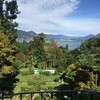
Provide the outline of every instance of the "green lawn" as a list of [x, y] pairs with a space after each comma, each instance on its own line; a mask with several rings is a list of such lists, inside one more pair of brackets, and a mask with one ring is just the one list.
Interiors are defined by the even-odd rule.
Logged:
[[54, 78], [55, 79], [59, 76], [57, 75], [48, 75], [50, 76], [44, 75], [34, 75], [33, 70], [30, 71], [28, 68], [23, 68], [22, 70], [21, 68], [19, 75], [17, 77], [19, 80], [20, 81], [16, 83], [16, 86], [14, 92], [20, 92], [33, 91], [48, 90], [54, 90], [54, 87], [58, 86], [62, 83], [56, 82], [54, 82]]

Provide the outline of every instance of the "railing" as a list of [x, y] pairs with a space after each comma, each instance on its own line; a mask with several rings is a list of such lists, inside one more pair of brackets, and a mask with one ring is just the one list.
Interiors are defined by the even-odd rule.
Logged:
[[79, 91], [69, 90], [65, 90], [63, 91], [46, 91], [34, 92], [30, 92], [16, 93], [11, 95], [3, 94], [3, 92], [0, 96], [0, 100], [100, 100], [100, 92], [86, 91]]

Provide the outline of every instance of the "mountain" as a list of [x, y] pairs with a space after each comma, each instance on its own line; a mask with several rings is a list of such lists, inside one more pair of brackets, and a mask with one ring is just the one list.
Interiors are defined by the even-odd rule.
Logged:
[[35, 32], [31, 31], [26, 31], [28, 32], [21, 30], [17, 30], [18, 38], [21, 38], [26, 36], [27, 37], [35, 36], [37, 34]]
[[100, 37], [100, 33], [99, 32], [96, 36]]
[[62, 40], [60, 39], [66, 40], [75, 38], [75, 37], [63, 35], [56, 35], [50, 34], [46, 36], [49, 38], [53, 38], [57, 40]]
[[17, 41], [19, 42], [23, 42], [24, 40], [28, 42], [32, 40], [34, 36], [38, 35], [34, 32], [33, 31], [29, 31], [17, 30], [17, 34], [18, 36]]
[[[50, 35], [45, 34], [46, 36], [46, 40], [50, 40], [48, 39], [53, 38], [58, 41], [84, 41], [95, 36], [100, 36], [100, 33], [96, 35], [91, 34], [83, 37], [78, 37], [70, 36], [62, 35], [58, 35], [48, 34]], [[24, 40], [28, 42], [32, 40], [34, 36], [35, 36], [38, 34], [32, 31], [28, 31], [18, 30], [17, 32], [18, 36], [17, 40], [18, 42], [22, 42]]]
[[83, 41], [84, 41], [95, 36], [96, 35], [91, 34], [83, 37], [78, 38]]
[[[95, 35], [91, 34], [83, 37], [77, 37], [79, 36], [76, 37], [72, 36], [60, 35], [53, 35], [51, 34], [46, 36], [49, 38], [53, 38], [57, 40], [68, 41], [84, 41], [90, 38], [94, 37]], [[97, 35], [96, 36], [99, 36], [100, 34], [99, 34]]]

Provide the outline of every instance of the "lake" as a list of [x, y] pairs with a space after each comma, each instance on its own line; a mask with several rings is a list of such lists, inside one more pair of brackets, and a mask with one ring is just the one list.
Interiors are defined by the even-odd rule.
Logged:
[[72, 50], [79, 47], [83, 42], [81, 41], [57, 41], [57, 45], [59, 46], [63, 46], [64, 48], [68, 43], [69, 49], [70, 50]]

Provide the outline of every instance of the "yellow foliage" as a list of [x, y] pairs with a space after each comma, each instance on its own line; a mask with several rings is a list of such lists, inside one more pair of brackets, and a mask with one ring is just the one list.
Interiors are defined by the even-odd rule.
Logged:
[[78, 66], [74, 65], [76, 64], [73, 64], [69, 65], [66, 71], [67, 72], [71, 72], [76, 69], [78, 69]]
[[95, 78], [94, 73], [89, 71], [90, 70], [84, 69], [82, 68], [75, 65], [76, 64], [71, 64], [67, 69], [66, 71], [66, 75], [67, 79], [71, 80], [69, 82], [71, 81], [70, 85], [71, 84], [73, 86], [75, 87], [73, 88], [80, 90], [91, 89], [91, 87], [95, 85]]
[[1, 33], [0, 34], [0, 48], [3, 47], [8, 46], [10, 43], [9, 39], [5, 34]]
[[12, 74], [14, 72], [14, 68], [11, 66], [3, 66], [2, 69], [2, 74], [8, 75], [6, 74]]
[[14, 72], [14, 68], [12, 66], [8, 66], [13, 64], [12, 63], [14, 59], [13, 52], [15, 51], [15, 47], [14, 46], [10, 44], [10, 40], [9, 40], [8, 36], [4, 35], [6, 34], [0, 33], [0, 68], [1, 68], [0, 72], [3, 74], [12, 74]]
[[88, 88], [88, 85], [82, 82], [79, 82], [78, 85], [78, 89], [83, 90]]
[[12, 54], [14, 51], [14, 47], [10, 45], [10, 42], [8, 38], [5, 34], [1, 33], [0, 34], [0, 62], [2, 62], [2, 60], [6, 59], [7, 60], [13, 62], [11, 61], [15, 58], [12, 56]]

